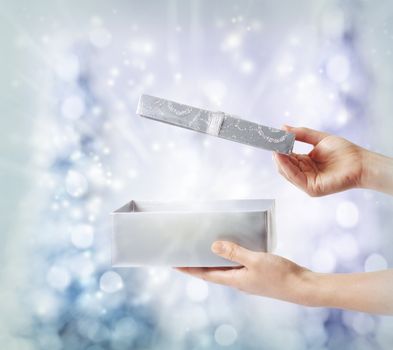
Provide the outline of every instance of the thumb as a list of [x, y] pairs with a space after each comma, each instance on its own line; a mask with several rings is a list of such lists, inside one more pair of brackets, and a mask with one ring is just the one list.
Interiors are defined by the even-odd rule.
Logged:
[[244, 266], [249, 266], [255, 260], [255, 256], [256, 252], [252, 251], [240, 246], [235, 243], [227, 241], [217, 241], [212, 244], [211, 249], [214, 253], [222, 257], [231, 261], [236, 262]]

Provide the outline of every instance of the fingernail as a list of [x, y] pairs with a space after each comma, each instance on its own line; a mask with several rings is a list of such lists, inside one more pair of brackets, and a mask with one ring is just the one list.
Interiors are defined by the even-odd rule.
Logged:
[[218, 254], [226, 252], [225, 251], [225, 245], [221, 242], [214, 242], [211, 248], [214, 253], [218, 253]]

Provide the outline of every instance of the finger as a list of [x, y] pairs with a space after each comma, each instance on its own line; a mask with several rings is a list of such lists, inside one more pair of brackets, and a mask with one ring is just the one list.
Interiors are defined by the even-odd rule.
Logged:
[[298, 166], [294, 164], [295, 163], [290, 160], [290, 156], [285, 155], [276, 153], [275, 155], [275, 159], [277, 163], [278, 166], [285, 175], [286, 178], [294, 184], [299, 187], [303, 189], [307, 188], [307, 179], [305, 175]]
[[248, 266], [252, 265], [255, 260], [257, 256], [257, 252], [247, 249], [233, 242], [227, 241], [217, 241], [212, 244], [211, 249], [214, 253], [226, 259], [231, 261], [236, 262], [244, 266]]
[[282, 169], [281, 167], [277, 167], [278, 169], [278, 171], [280, 174], [281, 175], [289, 182], [293, 184], [294, 186], [299, 187], [296, 183], [294, 183]]
[[274, 154], [274, 158], [277, 170], [279, 173], [281, 175], [287, 180], [291, 182], [291, 181], [287, 175], [284, 171], [281, 165], [277, 159], [276, 160], [275, 152]]
[[213, 270], [211, 269], [220, 270], [224, 270], [222, 271], [238, 268], [244, 268], [244, 266], [223, 266], [205, 267], [195, 267], [187, 266], [184, 266], [180, 267], [174, 267], [172, 268], [183, 272], [185, 272], [189, 270], [199, 268], [208, 270], [207, 269]]
[[180, 267], [175, 269], [179, 270], [179, 271], [210, 282], [231, 286], [235, 286], [238, 282], [236, 276], [238, 268], [234, 267], [227, 267], [224, 269], [220, 267], [216, 268], [204, 267]]
[[277, 169], [278, 167], [278, 172], [289, 182], [295, 186], [299, 188], [302, 188], [290, 178], [289, 178], [287, 174], [283, 171], [281, 167], [278, 166]]
[[286, 131], [290, 132], [295, 134], [296, 138], [296, 140], [310, 144], [314, 145], [318, 144], [321, 140], [328, 136], [329, 134], [312, 129], [303, 127], [294, 127], [286, 125], [285, 124], [282, 128]]
[[292, 163], [293, 164], [297, 167], [299, 167], [299, 163], [298, 156], [300, 155], [293, 153], [292, 154], [288, 156], [288, 158]]
[[277, 153], [275, 153], [275, 161], [278, 169], [280, 173], [283, 173], [287, 178], [291, 177], [288, 175], [292, 174], [297, 176], [301, 169], [299, 168], [298, 164], [291, 159], [292, 158], [291, 156]]

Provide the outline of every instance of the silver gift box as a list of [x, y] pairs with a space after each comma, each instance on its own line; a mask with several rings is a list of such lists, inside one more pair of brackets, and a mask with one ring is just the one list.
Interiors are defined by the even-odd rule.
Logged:
[[113, 219], [112, 254], [112, 266], [117, 267], [148, 266], [146, 265], [167, 266], [237, 266], [240, 265], [218, 256], [211, 252], [210, 248], [212, 243], [217, 240], [226, 240], [234, 242], [251, 250], [267, 252], [273, 250], [275, 243], [274, 200], [266, 199], [251, 199], [245, 200], [189, 201], [175, 202], [153, 201], [137, 201], [133, 200], [112, 213]]

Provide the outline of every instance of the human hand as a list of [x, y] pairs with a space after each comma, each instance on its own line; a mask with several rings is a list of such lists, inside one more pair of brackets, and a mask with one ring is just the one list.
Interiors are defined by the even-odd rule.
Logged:
[[210, 282], [221, 284], [236, 288], [241, 291], [251, 294], [259, 295], [307, 305], [308, 279], [310, 271], [282, 257], [268, 253], [251, 251], [232, 242], [224, 241], [223, 242], [217, 241], [212, 246], [212, 251], [224, 258], [241, 264], [243, 266], [229, 267], [180, 267], [175, 269]]
[[363, 180], [366, 150], [350, 142], [343, 138], [303, 127], [299, 128], [295, 127], [285, 126], [283, 129], [296, 135], [296, 140], [310, 144], [315, 147], [307, 154], [296, 154], [286, 155], [274, 153], [274, 157], [280, 174], [292, 183], [313, 197], [326, 195], [357, 187], [363, 187]]
[[[247, 293], [273, 298], [308, 306], [329, 307], [367, 312], [393, 315], [393, 269], [363, 273], [331, 274], [314, 272], [300, 266], [282, 257], [268, 253], [251, 251], [234, 243], [225, 241], [218, 242], [212, 244], [212, 251], [224, 258], [240, 264], [242, 266], [230, 267], [179, 267], [175, 269], [206, 281], [226, 285]], [[221, 251], [214, 249], [219, 247], [219, 243], [222, 243], [225, 249]]]

